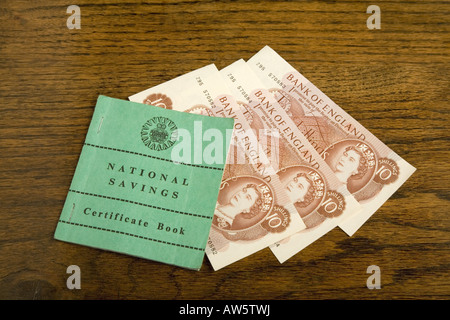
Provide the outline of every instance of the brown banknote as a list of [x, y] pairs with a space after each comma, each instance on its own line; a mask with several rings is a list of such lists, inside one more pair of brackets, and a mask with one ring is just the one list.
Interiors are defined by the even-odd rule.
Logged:
[[325, 161], [301, 132], [289, 116], [276, 100], [274, 94], [265, 88], [244, 60], [239, 60], [220, 71], [240, 103], [244, 112], [251, 121], [254, 131], [273, 132], [279, 139], [277, 157], [271, 157], [272, 161], [278, 157], [278, 163], [272, 163], [273, 168], [277, 168], [277, 174], [289, 198], [295, 205], [307, 228], [286, 239], [271, 246], [272, 250], [279, 260], [283, 262], [337, 226], [340, 221], [352, 215], [359, 210], [360, 206], [347, 189], [344, 183], [338, 180]]
[[335, 103], [272, 49], [266, 46], [246, 62], [267, 88], [273, 93], [277, 100], [297, 126], [319, 153], [333, 171], [338, 179], [344, 183], [349, 191], [362, 206], [362, 210], [354, 216], [342, 221], [339, 225], [347, 234], [352, 235], [365, 223], [414, 172], [415, 168], [399, 156]]

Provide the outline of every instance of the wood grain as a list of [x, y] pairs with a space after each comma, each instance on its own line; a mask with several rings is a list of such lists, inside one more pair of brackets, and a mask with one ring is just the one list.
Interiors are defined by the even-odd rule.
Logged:
[[[0, 1], [0, 151], [0, 299], [323, 299], [446, 299], [450, 297], [449, 138], [449, 24], [450, 5], [448, 1], [279, 1], [95, 1], [78, 0], [75, 4], [81, 7], [81, 29], [69, 30], [66, 26], [68, 1], [17, 1]], [[53, 235], [78, 159], [98, 94], [125, 99], [130, 95], [210, 63], [222, 68], [240, 58], [248, 59], [266, 44], [270, 45], [324, 92], [418, 170], [352, 238], [335, 229], [283, 264], [279, 264], [268, 248], [214, 273], [206, 257], [201, 271], [195, 272], [128, 256], [56, 241]], [[381, 30], [370, 30], [366, 28], [367, 8], [371, 3], [381, 7]], [[70, 264], [81, 267], [82, 290], [68, 290], [66, 269]], [[381, 290], [368, 290], [366, 268], [377, 264], [381, 270]]]

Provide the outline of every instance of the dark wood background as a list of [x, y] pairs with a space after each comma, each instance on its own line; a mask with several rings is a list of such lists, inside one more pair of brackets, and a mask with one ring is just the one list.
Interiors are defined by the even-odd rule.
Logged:
[[[190, 1], [64, 1], [0, 1], [0, 299], [446, 299], [450, 298], [449, 137], [449, 1]], [[280, 266], [268, 248], [214, 273], [206, 257], [201, 271], [196, 272], [124, 255], [56, 241], [53, 235], [78, 159], [98, 94], [125, 99], [130, 95], [210, 63], [222, 68], [240, 58], [248, 59], [266, 44], [270, 45], [335, 101], [418, 170], [352, 238], [335, 229]], [[366, 8], [372, 4], [381, 7], [381, 30], [368, 30]], [[68, 265], [78, 265], [81, 269], [81, 290], [69, 290], [66, 286]], [[66, 8], [72, 4], [81, 7], [81, 29], [68, 30]], [[381, 290], [368, 290], [366, 268], [377, 264], [381, 270]]]

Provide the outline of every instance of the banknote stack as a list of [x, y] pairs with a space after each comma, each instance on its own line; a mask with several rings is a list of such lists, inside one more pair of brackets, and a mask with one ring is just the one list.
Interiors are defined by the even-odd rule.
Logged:
[[335, 103], [270, 47], [266, 46], [247, 61], [239, 60], [220, 70], [211, 64], [130, 96], [131, 101], [184, 112], [200, 114], [209, 117], [225, 117], [234, 119], [234, 129], [205, 252], [214, 270], [218, 270], [265, 248], [269, 247], [281, 264], [337, 226], [351, 237], [415, 171], [413, 167], [378, 139], [342, 108]]

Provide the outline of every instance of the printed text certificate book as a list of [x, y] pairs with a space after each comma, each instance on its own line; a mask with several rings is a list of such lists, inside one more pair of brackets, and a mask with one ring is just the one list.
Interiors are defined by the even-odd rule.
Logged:
[[203, 261], [205, 248], [211, 225], [228, 150], [234, 121], [227, 118], [216, 118], [170, 110], [107, 97], [99, 96], [77, 167], [55, 233], [55, 239], [131, 255], [191, 269], [199, 270]]

